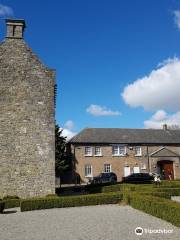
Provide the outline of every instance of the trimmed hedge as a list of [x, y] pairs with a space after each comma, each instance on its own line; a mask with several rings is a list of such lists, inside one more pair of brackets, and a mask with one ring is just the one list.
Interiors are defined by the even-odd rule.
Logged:
[[20, 205], [20, 198], [19, 197], [14, 195], [15, 196], [12, 196], [8, 195], [4, 197], [3, 200], [5, 204], [5, 209], [17, 207], [21, 206]]
[[90, 205], [109, 204], [114, 204], [119, 202], [123, 198], [122, 194], [118, 193], [104, 193], [100, 194], [95, 194], [78, 196], [66, 197], [62, 197], [42, 198], [36, 199], [22, 200], [20, 205], [22, 213], [24, 211], [36, 210], [54, 208], [62, 208], [69, 207], [86, 206]]
[[114, 184], [116, 185], [102, 186], [92, 186], [92, 187], [88, 189], [90, 189], [90, 193], [95, 192], [102, 192], [104, 193], [109, 192], [126, 191], [130, 191], [137, 192], [135, 191], [145, 192], [143, 191], [150, 192], [154, 191], [161, 192], [168, 192], [173, 195], [180, 196], [180, 186], [178, 187], [177, 185], [172, 187], [168, 186], [170, 185], [162, 186], [164, 185], [157, 186], [153, 184], [136, 184], [138, 185], [132, 184]]
[[141, 210], [147, 213], [167, 221], [178, 227], [180, 227], [180, 204], [179, 202], [175, 202], [170, 200], [158, 197], [145, 195], [144, 194], [142, 195], [136, 193], [126, 194], [124, 196], [124, 200], [134, 208]]
[[0, 213], [3, 213], [5, 205], [4, 201], [0, 201]]
[[20, 207], [20, 201], [22, 200], [18, 199], [9, 199], [7, 200], [3, 200], [5, 204], [5, 209], [17, 207]]

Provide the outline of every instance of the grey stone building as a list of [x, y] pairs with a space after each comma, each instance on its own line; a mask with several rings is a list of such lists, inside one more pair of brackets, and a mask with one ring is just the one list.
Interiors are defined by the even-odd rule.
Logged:
[[0, 45], [0, 195], [17, 195], [21, 197], [42, 196], [49, 194], [53, 194], [55, 190], [55, 127], [54, 112], [55, 114], [54, 99], [55, 71], [46, 67], [31, 50], [25, 42], [23, 36], [26, 25], [24, 20], [18, 20], [6, 19], [7, 33], [5, 40]]

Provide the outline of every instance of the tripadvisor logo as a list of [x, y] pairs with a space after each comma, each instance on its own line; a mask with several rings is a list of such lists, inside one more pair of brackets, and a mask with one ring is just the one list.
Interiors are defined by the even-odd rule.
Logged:
[[142, 235], [143, 233], [143, 229], [141, 227], [137, 227], [135, 230], [135, 234], [138, 235]]

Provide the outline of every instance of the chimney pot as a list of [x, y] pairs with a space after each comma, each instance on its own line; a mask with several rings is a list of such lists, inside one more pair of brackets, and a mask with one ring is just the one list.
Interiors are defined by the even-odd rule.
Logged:
[[25, 21], [22, 19], [6, 19], [7, 33], [6, 38], [9, 38], [22, 39], [24, 34], [24, 30], [26, 26]]
[[168, 130], [167, 124], [163, 124], [163, 130]]

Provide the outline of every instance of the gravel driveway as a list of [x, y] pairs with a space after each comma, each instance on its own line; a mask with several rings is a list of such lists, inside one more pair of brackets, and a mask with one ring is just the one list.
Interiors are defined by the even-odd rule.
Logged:
[[[0, 214], [0, 240], [9, 240], [11, 239], [16, 240], [119, 240], [154, 239], [158, 240], [163, 239], [179, 240], [180, 233], [180, 229], [164, 221], [146, 214], [140, 211], [134, 209], [129, 206], [109, 205], [102, 205], [100, 206], [94, 206], [44, 210], [27, 212], [22, 212], [11, 213], [9, 209], [6, 214]], [[159, 229], [173, 231], [173, 233], [145, 233], [146, 229]], [[137, 236], [134, 231], [136, 227], [143, 227], [144, 232], [141, 236]]]

